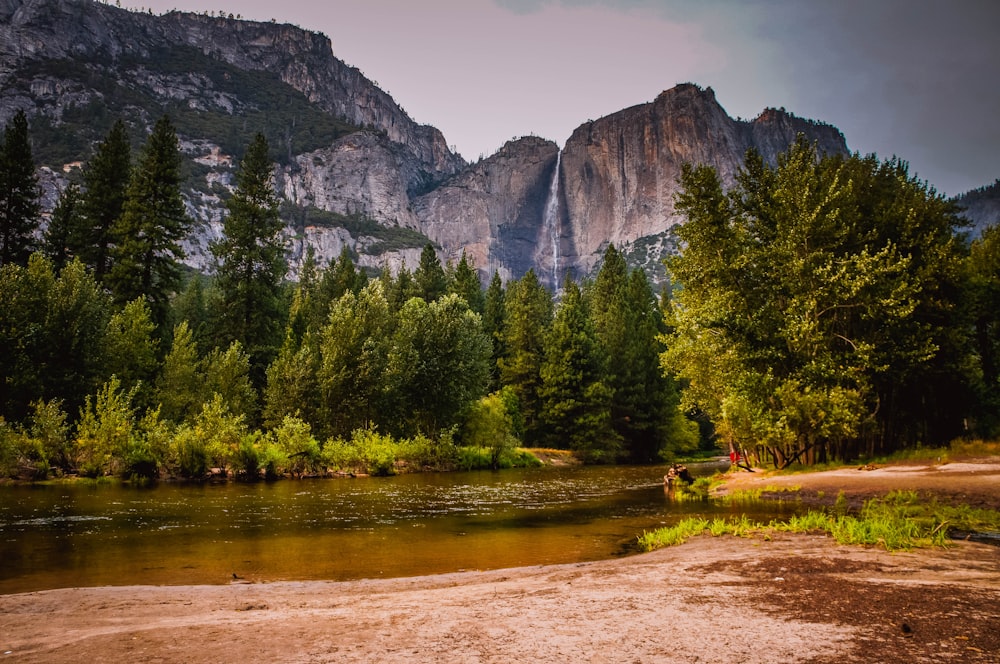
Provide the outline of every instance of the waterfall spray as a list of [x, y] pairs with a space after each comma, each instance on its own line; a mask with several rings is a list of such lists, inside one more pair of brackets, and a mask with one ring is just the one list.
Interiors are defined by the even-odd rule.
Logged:
[[548, 198], [545, 206], [543, 224], [549, 235], [552, 252], [552, 281], [554, 291], [559, 289], [559, 239], [560, 227], [558, 215], [559, 207], [559, 190], [561, 155], [561, 150], [559, 150], [552, 178], [549, 189]]

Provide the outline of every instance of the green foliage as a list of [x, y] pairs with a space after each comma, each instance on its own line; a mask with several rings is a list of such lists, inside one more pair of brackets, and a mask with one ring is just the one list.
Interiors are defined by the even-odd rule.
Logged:
[[273, 167], [268, 157], [268, 145], [264, 136], [258, 133], [247, 150], [237, 175], [237, 188], [227, 202], [229, 213], [224, 221], [222, 238], [211, 245], [211, 251], [217, 262], [217, 283], [222, 296], [218, 324], [223, 340], [241, 343], [251, 357], [251, 371], [256, 385], [263, 385], [265, 369], [274, 356], [280, 339], [281, 283], [287, 271], [286, 249], [282, 234], [283, 224], [278, 215], [278, 201], [273, 182]]
[[241, 449], [241, 445], [248, 432], [242, 415], [233, 415], [220, 395], [216, 393], [211, 400], [204, 403], [200, 412], [194, 417], [190, 430], [191, 434], [202, 442], [205, 459], [210, 466], [218, 468], [225, 474]]
[[158, 339], [154, 337], [155, 327], [149, 305], [142, 299], [137, 299], [130, 302], [120, 311], [112, 315], [107, 327], [105, 342], [107, 348], [106, 355], [105, 371], [119, 377], [125, 389], [137, 389], [136, 399], [139, 406], [148, 406], [151, 400], [150, 389], [157, 369]]
[[756, 153], [749, 152], [735, 189], [724, 195], [717, 175], [710, 167], [684, 168], [678, 207], [689, 219], [677, 232], [685, 244], [684, 252], [668, 264], [678, 287], [669, 316], [663, 365], [686, 381], [685, 406], [707, 412], [725, 441], [736, 446], [757, 446], [781, 468], [799, 459], [812, 462], [886, 450], [942, 435], [958, 423], [957, 395], [962, 395], [962, 333], [956, 309], [960, 247], [954, 232], [959, 223], [952, 206], [906, 173], [906, 165], [895, 160], [879, 163], [872, 157], [818, 157], [814, 147], [800, 140], [770, 169]]
[[182, 322], [175, 327], [171, 347], [165, 359], [156, 387], [156, 399], [160, 405], [162, 414], [166, 420], [177, 423], [187, 420], [200, 410], [203, 402], [203, 381], [199, 371], [199, 357], [191, 332], [186, 322]]
[[463, 250], [460, 261], [450, 276], [449, 283], [449, 292], [453, 293], [465, 300], [471, 310], [481, 315], [484, 313], [485, 299], [481, 283], [474, 265]]
[[414, 298], [407, 302], [399, 313], [388, 361], [387, 370], [397, 415], [410, 436], [420, 431], [432, 436], [458, 423], [459, 417], [466, 408], [485, 394], [488, 373], [489, 341], [482, 332], [480, 318], [456, 295], [446, 295], [429, 303], [420, 298]]
[[[43, 149], [40, 153], [41, 163], [57, 166], [80, 159], [89, 145], [110, 129], [115, 118], [128, 118], [133, 124], [141, 124], [144, 116], [166, 114], [174, 118], [179, 134], [194, 138], [212, 138], [227, 154], [239, 154], [257, 133], [263, 134], [271, 145], [277, 146], [280, 159], [284, 162], [297, 155], [328, 146], [338, 138], [358, 130], [356, 126], [338, 119], [311, 103], [305, 95], [283, 82], [278, 72], [248, 71], [210, 56], [191, 46], [177, 44], [140, 55], [125, 55], [117, 60], [112, 72], [103, 61], [90, 61], [77, 57], [72, 60], [40, 60], [24, 64], [13, 80], [53, 77], [95, 90], [100, 96], [82, 104], [70, 105], [57, 121], [39, 121], [35, 134]], [[176, 82], [180, 88], [190, 88], [192, 72], [196, 72], [198, 95], [164, 103], [144, 82], [151, 74], [166, 85]]]
[[540, 368], [541, 383], [538, 392], [541, 402], [541, 418], [545, 426], [545, 440], [551, 447], [572, 449], [589, 462], [614, 462], [621, 453], [621, 437], [612, 429], [611, 414], [612, 390], [604, 383], [603, 360], [589, 315], [578, 287], [567, 279], [563, 288], [563, 298], [545, 339], [544, 358]]
[[81, 406], [85, 396], [93, 393], [104, 380], [105, 372], [104, 336], [111, 307], [107, 295], [98, 288], [92, 277], [79, 262], [70, 263], [57, 278], [50, 263], [38, 253], [29, 258], [27, 267], [11, 264], [0, 268], [0, 346], [0, 414], [15, 422], [23, 420], [28, 414], [31, 403], [37, 400], [63, 399], [67, 411], [73, 412]]
[[40, 203], [40, 193], [32, 154], [27, 117], [20, 109], [3, 130], [3, 140], [0, 144], [0, 266], [13, 264], [26, 265], [35, 245], [33, 234], [39, 223]]
[[328, 323], [322, 332], [319, 342], [321, 361], [317, 376], [321, 401], [318, 429], [327, 436], [345, 436], [371, 422], [380, 422], [388, 413], [387, 400], [391, 392], [386, 382], [393, 327], [393, 321], [381, 282], [373, 281], [356, 296], [352, 293], [346, 293], [332, 306]]
[[418, 267], [414, 273], [414, 279], [416, 287], [416, 295], [429, 303], [435, 301], [444, 295], [448, 287], [448, 279], [432, 244], [427, 242], [422, 250]]
[[61, 271], [69, 261], [74, 252], [73, 241], [73, 235], [79, 224], [80, 193], [79, 189], [73, 182], [60, 192], [59, 198], [53, 211], [48, 225], [43, 234], [42, 253], [51, 261], [56, 272]]
[[298, 347], [290, 334], [275, 359], [267, 369], [265, 389], [263, 395], [263, 422], [266, 427], [275, 428], [288, 417], [300, 417], [309, 422], [318, 422], [321, 410], [317, 378], [321, 361], [319, 347], [314, 335], [307, 333]]
[[238, 341], [234, 341], [225, 351], [215, 348], [202, 359], [199, 372], [201, 377], [202, 393], [206, 399], [213, 396], [218, 396], [226, 406], [230, 413], [241, 416], [249, 420], [255, 416], [257, 395], [250, 378], [251, 369], [250, 358]]
[[462, 439], [466, 447], [487, 451], [489, 468], [500, 469], [503, 460], [517, 447], [517, 439], [514, 435], [514, 414], [510, 408], [516, 408], [516, 398], [508, 388], [501, 392], [496, 392], [481, 398], [470, 407], [463, 426]]
[[682, 543], [692, 536], [700, 534], [707, 530], [714, 536], [730, 534], [743, 537], [774, 532], [826, 532], [831, 534], [838, 543], [881, 547], [889, 551], [909, 550], [913, 548], [947, 547], [949, 529], [967, 531], [1000, 530], [1000, 512], [960, 506], [945, 505], [934, 500], [924, 500], [915, 491], [890, 492], [886, 497], [868, 500], [858, 515], [831, 513], [815, 510], [791, 518], [784, 522], [759, 523], [750, 521], [744, 514], [738, 519], [706, 521], [700, 518], [689, 518], [674, 526], [643, 534], [639, 539], [639, 547], [645, 551]]
[[504, 355], [498, 359], [501, 384], [512, 388], [518, 398], [520, 411], [524, 422], [524, 441], [532, 445], [542, 437], [542, 404], [539, 392], [542, 383], [541, 370], [545, 355], [543, 346], [547, 328], [551, 323], [553, 307], [551, 297], [538, 280], [533, 270], [529, 270], [522, 278], [509, 284], [504, 297], [504, 320], [501, 338]]
[[115, 221], [112, 231], [115, 241], [112, 264], [107, 281], [118, 302], [123, 304], [142, 296], [149, 302], [155, 322], [160, 326], [166, 322], [168, 298], [174, 293], [180, 282], [179, 261], [185, 256], [180, 244], [187, 234], [192, 221], [187, 216], [180, 190], [180, 157], [177, 134], [168, 116], [163, 116], [157, 122], [145, 145], [139, 161], [130, 178], [121, 216]]
[[137, 449], [141, 450], [142, 444], [138, 439], [140, 435], [136, 422], [136, 416], [132, 403], [134, 391], [122, 391], [121, 382], [113, 376], [98, 392], [94, 401], [88, 396], [76, 431], [75, 451], [80, 472], [89, 477], [97, 477], [127, 471], [126, 465]]
[[645, 532], [638, 539], [639, 550], [648, 551], [682, 544], [692, 537], [702, 534], [711, 525], [707, 519], [699, 518], [686, 518], [674, 526], [663, 528], [650, 532]]
[[287, 461], [285, 466], [289, 472], [296, 476], [320, 472], [321, 452], [319, 443], [312, 435], [310, 425], [297, 417], [285, 416], [280, 425], [271, 430], [277, 448], [284, 456]]
[[968, 312], [973, 328], [972, 343], [977, 360], [972, 381], [977, 394], [976, 408], [973, 414], [973, 430], [977, 435], [992, 437], [1000, 433], [1000, 226], [991, 226], [983, 231], [982, 236], [972, 243], [965, 267], [969, 285], [967, 301]]
[[117, 120], [83, 169], [84, 192], [80, 204], [80, 216], [69, 235], [70, 248], [83, 263], [93, 270], [97, 281], [101, 284], [111, 268], [112, 252], [117, 241], [114, 232], [114, 225], [124, 210], [129, 180], [132, 174], [131, 147], [127, 129], [123, 121]]

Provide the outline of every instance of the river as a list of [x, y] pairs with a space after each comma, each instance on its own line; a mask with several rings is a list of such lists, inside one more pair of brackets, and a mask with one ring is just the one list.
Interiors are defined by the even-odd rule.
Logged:
[[[662, 490], [665, 467], [635, 466], [592, 467], [414, 474], [394, 477], [211, 484], [163, 483], [145, 488], [119, 484], [86, 482], [0, 487], [0, 594], [63, 587], [146, 584], [157, 585], [210, 584], [248, 581], [383, 578], [603, 559], [632, 553], [637, 535], [689, 516], [743, 513], [749, 509], [699, 502], [674, 502]], [[795, 508], [769, 502], [749, 508], [757, 519], [780, 516]]]

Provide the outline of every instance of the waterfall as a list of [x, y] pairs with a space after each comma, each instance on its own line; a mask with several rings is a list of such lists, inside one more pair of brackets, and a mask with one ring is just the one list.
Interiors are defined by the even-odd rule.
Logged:
[[560, 227], [558, 214], [559, 208], [559, 193], [561, 149], [557, 153], [557, 158], [544, 211], [543, 225], [550, 237], [552, 254], [552, 281], [554, 290], [558, 290], [560, 285], [559, 276], [559, 239]]

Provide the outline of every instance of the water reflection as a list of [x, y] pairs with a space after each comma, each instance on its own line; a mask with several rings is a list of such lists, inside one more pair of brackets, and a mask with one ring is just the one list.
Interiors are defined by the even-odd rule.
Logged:
[[[0, 593], [69, 586], [227, 583], [236, 574], [248, 580], [347, 579], [413, 575], [599, 559], [624, 554], [640, 533], [691, 515], [715, 515], [748, 509], [697, 503], [671, 503], [662, 490], [663, 467], [588, 467], [467, 473], [415, 474], [401, 477], [279, 482], [271, 484], [161, 485], [148, 489], [96, 484], [2, 488], [0, 496]], [[795, 508], [767, 503], [753, 515], [770, 519]]]

